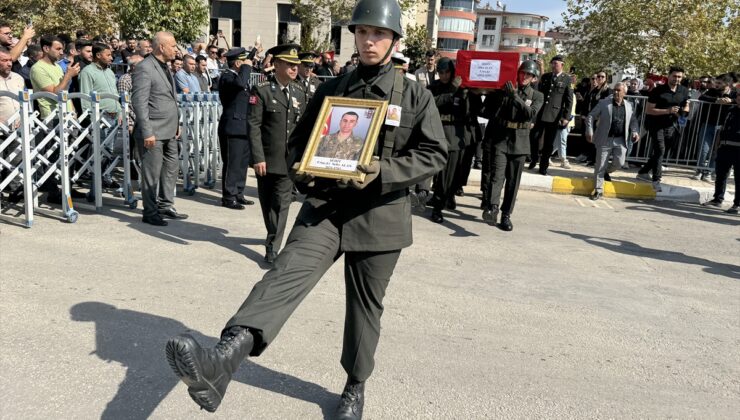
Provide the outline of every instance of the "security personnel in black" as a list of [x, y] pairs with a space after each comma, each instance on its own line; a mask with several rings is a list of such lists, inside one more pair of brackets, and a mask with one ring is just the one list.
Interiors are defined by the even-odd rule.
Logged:
[[472, 127], [469, 123], [469, 115], [472, 109], [477, 108], [473, 102], [479, 101], [479, 96], [473, 94], [464, 88], [460, 88], [461, 78], [455, 76], [455, 66], [450, 58], [441, 58], [437, 64], [438, 80], [433, 81], [428, 88], [432, 93], [439, 112], [448, 146], [448, 157], [446, 166], [434, 177], [431, 220], [436, 223], [444, 222], [442, 211], [446, 206], [454, 208], [455, 181], [463, 156], [462, 152], [467, 145], [472, 143], [473, 134]]
[[[489, 119], [485, 135], [485, 152], [491, 154], [485, 161], [491, 164], [491, 175], [483, 187], [484, 208], [483, 219], [491, 225], [495, 225], [499, 210], [503, 213], [499, 226], [502, 230], [511, 231], [513, 227], [510, 218], [513, 210], [526, 157], [530, 152], [529, 148], [530, 128], [543, 104], [543, 95], [530, 85], [533, 79], [539, 75], [539, 69], [535, 61], [525, 61], [519, 66], [516, 89], [511, 81], [506, 82], [505, 88], [487, 94], [482, 111], [481, 116]], [[499, 208], [501, 189], [505, 189], [503, 202]]]
[[251, 105], [248, 120], [252, 157], [251, 161], [257, 177], [259, 199], [267, 232], [265, 262], [272, 264], [281, 245], [292, 196], [293, 182], [288, 175], [287, 150], [287, 140], [301, 118], [307, 102], [304, 90], [295, 80], [297, 73], [299, 46], [294, 44], [283, 44], [272, 48], [266, 52], [273, 55], [274, 72], [269, 80], [261, 83], [252, 89]]
[[374, 354], [378, 343], [384, 295], [402, 248], [410, 246], [412, 241], [409, 187], [442, 169], [447, 158], [447, 144], [431, 92], [394, 70], [389, 58], [401, 35], [401, 11], [396, 0], [360, 0], [356, 5], [349, 25], [360, 53], [360, 63], [355, 71], [323, 83], [319, 88], [290, 140], [292, 163], [301, 159], [325, 97], [338, 96], [386, 101], [402, 108], [400, 126], [382, 125], [374, 152], [378, 158], [357, 168], [366, 175], [363, 182], [314, 178], [306, 174], [295, 174], [296, 183], [307, 195], [285, 247], [278, 256], [274, 266], [254, 288], [240, 309], [226, 325], [221, 340], [214, 348], [204, 349], [189, 335], [180, 335], [167, 343], [167, 357], [176, 374], [187, 384], [191, 396], [204, 410], [215, 411], [233, 374], [246, 355], [259, 356], [273, 340], [290, 315], [337, 259], [344, 255], [346, 307], [343, 348], [341, 362], [348, 376], [334, 419], [361, 419], [363, 410], [365, 381], [374, 369]]
[[233, 48], [225, 54], [227, 60], [228, 68], [219, 78], [219, 96], [223, 109], [219, 122], [218, 131], [222, 160], [222, 206], [232, 209], [244, 209], [244, 205], [251, 205], [255, 203], [243, 197], [250, 155], [250, 146], [247, 120], [249, 108], [250, 90], [249, 84], [252, 65], [251, 61], [247, 59], [247, 51], [243, 48]]
[[311, 72], [315, 69], [315, 60], [318, 56], [318, 54], [312, 51], [298, 53], [299, 55], [300, 63], [298, 71], [297, 83], [301, 85], [308, 101], [313, 97], [319, 85], [323, 82]]
[[[539, 173], [546, 176], [550, 157], [553, 151], [553, 144], [558, 130], [567, 126], [570, 122], [573, 102], [573, 92], [570, 75], [563, 72], [563, 56], [556, 55], [550, 61], [552, 72], [543, 74], [537, 89], [544, 95], [544, 104], [537, 119], [537, 123], [530, 136], [531, 158], [529, 169], [534, 169], [539, 158], [540, 164]], [[544, 130], [544, 137], [542, 149], [538, 157], [539, 140]]]

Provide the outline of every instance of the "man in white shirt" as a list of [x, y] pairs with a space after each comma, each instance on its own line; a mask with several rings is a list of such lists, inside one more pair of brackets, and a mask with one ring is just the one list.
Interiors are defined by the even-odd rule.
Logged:
[[[18, 74], [11, 71], [13, 64], [13, 59], [11, 54], [7, 51], [0, 49], [0, 91], [9, 92], [16, 95], [24, 89], [25, 85], [24, 79]], [[8, 97], [0, 96], [0, 131], [0, 144], [4, 141], [11, 132], [19, 126], [20, 120], [19, 118], [12, 119], [16, 112], [20, 109], [20, 105], [18, 101]], [[0, 155], [13, 166], [19, 165], [21, 161], [21, 151], [16, 147], [16, 143], [11, 143], [4, 149], [0, 150]], [[8, 184], [7, 189], [9, 193], [8, 201], [12, 203], [18, 203], [22, 198], [22, 187], [20, 183], [16, 178]], [[0, 167], [0, 172], [5, 172], [6, 168]], [[0, 177], [0, 181], [5, 178], [5, 173]], [[11, 158], [9, 155], [16, 154]]]

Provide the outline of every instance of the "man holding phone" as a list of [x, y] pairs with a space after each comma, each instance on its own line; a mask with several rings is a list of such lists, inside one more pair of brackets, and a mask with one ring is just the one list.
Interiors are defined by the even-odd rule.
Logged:
[[0, 22], [0, 47], [8, 51], [13, 62], [11, 72], [20, 73], [21, 65], [19, 62], [19, 58], [31, 40], [35, 35], [35, 31], [31, 20], [29, 18], [27, 26], [24, 29], [21, 37], [17, 43], [13, 46], [13, 33], [10, 24], [5, 22]]
[[[662, 192], [661, 184], [663, 159], [671, 149], [675, 146], [681, 135], [679, 119], [680, 115], [687, 115], [689, 111], [689, 90], [680, 84], [684, 76], [684, 70], [680, 67], [674, 66], [669, 69], [668, 83], [655, 87], [650, 93], [646, 110], [649, 135], [652, 140], [652, 154], [650, 160], [638, 171], [637, 178], [647, 181], [651, 181], [656, 192]], [[652, 178], [648, 175], [652, 171]]]

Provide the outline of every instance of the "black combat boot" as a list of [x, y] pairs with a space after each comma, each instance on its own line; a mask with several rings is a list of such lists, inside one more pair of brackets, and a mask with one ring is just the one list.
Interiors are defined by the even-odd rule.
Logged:
[[203, 349], [192, 336], [185, 334], [170, 339], [166, 346], [166, 354], [168, 362], [175, 373], [188, 387], [188, 391], [192, 399], [203, 409], [209, 412], [215, 412], [222, 400], [233, 374], [238, 368], [241, 362], [248, 356], [254, 345], [254, 339], [252, 335], [245, 327], [232, 327], [223, 334], [220, 341], [211, 349]]
[[354, 383], [350, 380], [348, 380], [342, 393], [341, 398], [334, 417], [337, 420], [359, 420], [362, 418], [364, 402], [364, 382]]
[[499, 228], [505, 231], [512, 231], [513, 229], [513, 225], [508, 214], [503, 214], [501, 218], [501, 221], [499, 225]]

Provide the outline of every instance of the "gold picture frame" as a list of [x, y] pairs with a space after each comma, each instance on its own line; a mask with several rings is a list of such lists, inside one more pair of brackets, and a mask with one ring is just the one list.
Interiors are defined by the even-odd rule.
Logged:
[[356, 170], [357, 164], [367, 164], [371, 162], [381, 127], [386, 117], [388, 102], [379, 100], [369, 100], [339, 97], [326, 97], [321, 108], [297, 171], [299, 174], [304, 173], [318, 177], [364, 181], [365, 173]]

